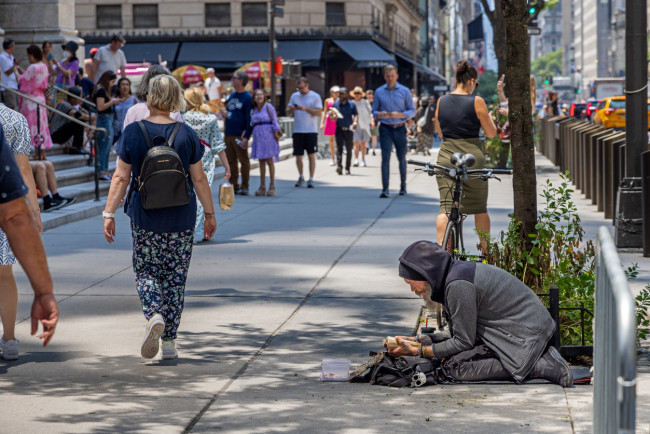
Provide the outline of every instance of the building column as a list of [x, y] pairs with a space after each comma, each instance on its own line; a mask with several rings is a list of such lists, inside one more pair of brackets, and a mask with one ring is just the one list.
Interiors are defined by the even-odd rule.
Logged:
[[[75, 28], [75, 0], [31, 0], [27, 8], [24, 0], [5, 0], [0, 3], [0, 25], [4, 27], [0, 29], [0, 36], [14, 40], [16, 44], [15, 58], [19, 61], [27, 62], [26, 48], [33, 44], [39, 46], [46, 40], [52, 42], [54, 58], [62, 58], [62, 45], [69, 41], [75, 41], [80, 47], [76, 56], [82, 61], [84, 56], [83, 40], [78, 36], [78, 32]], [[38, 13], [30, 13], [30, 11], [38, 11]]]

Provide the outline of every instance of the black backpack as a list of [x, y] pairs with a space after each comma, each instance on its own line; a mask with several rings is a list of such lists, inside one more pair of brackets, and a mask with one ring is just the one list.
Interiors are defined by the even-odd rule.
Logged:
[[154, 147], [143, 122], [137, 121], [139, 126], [145, 138], [148, 148], [149, 148], [142, 163], [139, 176], [134, 180], [136, 188], [140, 195], [142, 207], [147, 210], [152, 210], [185, 205], [190, 202], [190, 188], [187, 175], [179, 155], [172, 146], [181, 124], [177, 122], [168, 139], [160, 136], [154, 137], [153, 142], [157, 139], [164, 139], [164, 145]]
[[439, 360], [412, 356], [391, 357], [386, 351], [381, 361], [370, 369], [364, 376], [353, 381], [368, 381], [373, 384], [395, 387], [418, 387], [437, 384], [440, 382], [440, 375], [439, 371], [441, 366]]

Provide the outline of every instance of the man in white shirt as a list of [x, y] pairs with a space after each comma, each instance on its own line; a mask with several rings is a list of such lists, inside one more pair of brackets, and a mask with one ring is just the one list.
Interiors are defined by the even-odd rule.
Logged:
[[121, 49], [124, 45], [126, 41], [122, 36], [117, 34], [113, 36], [110, 44], [100, 47], [93, 58], [93, 63], [95, 66], [95, 80], [99, 81], [103, 73], [108, 71], [112, 71], [116, 74], [120, 72], [121, 77], [126, 77], [125, 64], [126, 66], [126, 58], [124, 53]]
[[219, 79], [215, 75], [215, 70], [212, 68], [207, 68], [207, 77], [205, 81], [205, 91], [207, 100], [210, 101], [221, 98], [221, 83]]
[[308, 153], [310, 177], [306, 187], [314, 188], [313, 179], [316, 164], [315, 155], [318, 149], [317, 141], [319, 124], [323, 106], [321, 97], [315, 92], [310, 90], [308, 80], [304, 77], [300, 77], [297, 81], [297, 87], [298, 91], [292, 94], [286, 111], [289, 116], [294, 115], [293, 137], [293, 154], [296, 159], [297, 168], [299, 173], [299, 178], [295, 185], [297, 187], [304, 185], [303, 166], [302, 158], [305, 151]]
[[[5, 39], [3, 42], [3, 51], [0, 55], [0, 79], [3, 86], [10, 89], [18, 90], [18, 76], [23, 74], [24, 72], [20, 66], [15, 63], [15, 59], [13, 55], [15, 48], [15, 42], [10, 39]], [[16, 111], [18, 108], [16, 95], [0, 87], [0, 100], [9, 108]]]

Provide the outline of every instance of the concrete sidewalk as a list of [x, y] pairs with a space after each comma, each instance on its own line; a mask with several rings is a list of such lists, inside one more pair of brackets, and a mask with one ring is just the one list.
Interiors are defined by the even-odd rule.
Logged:
[[[392, 198], [380, 200], [380, 156], [368, 157], [369, 168], [352, 168], [352, 176], [338, 176], [333, 168], [318, 160], [316, 189], [292, 187], [297, 177], [293, 158], [277, 165], [277, 197], [237, 197], [233, 211], [218, 211], [218, 233], [212, 242], [195, 247], [178, 341], [179, 359], [174, 361], [144, 361], [138, 352], [145, 325], [134, 285], [128, 217], [118, 214], [117, 242], [109, 246], [103, 238], [101, 216], [58, 227], [43, 234], [61, 311], [61, 321], [51, 345], [45, 350], [29, 334], [30, 289], [23, 272], [16, 266], [20, 293], [18, 337], [21, 341], [21, 359], [15, 362], [0, 361], [2, 432], [182, 432], [356, 432], [591, 432], [591, 385], [566, 390], [551, 384], [434, 386], [422, 389], [397, 389], [361, 384], [319, 382], [320, 362], [323, 358], [348, 358], [356, 365], [367, 359], [367, 351], [380, 349], [382, 337], [412, 332], [422, 303], [397, 276], [397, 260], [405, 246], [418, 239], [435, 239], [435, 219], [439, 204], [435, 179], [409, 169], [407, 197], [395, 196], [398, 181], [396, 161], [392, 160]], [[491, 182], [490, 205], [493, 233], [505, 229], [512, 206], [512, 181], [505, 176], [502, 183]], [[650, 420], [650, 371], [640, 367], [637, 404], [637, 428], [647, 433]], [[576, 197], [588, 236], [594, 237], [603, 217]], [[650, 281], [649, 263], [637, 253], [622, 254], [623, 263], [639, 262], [642, 270], [637, 288]], [[558, 175], [545, 158], [539, 156], [538, 185]], [[471, 247], [478, 241], [466, 226], [466, 246]], [[253, 175], [250, 188], [255, 191], [257, 178]]]

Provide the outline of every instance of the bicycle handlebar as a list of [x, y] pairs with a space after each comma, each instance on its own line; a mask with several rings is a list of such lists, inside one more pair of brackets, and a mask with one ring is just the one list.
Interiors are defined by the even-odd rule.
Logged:
[[[437, 165], [429, 162], [425, 162], [414, 160], [409, 159], [406, 163], [419, 166], [427, 168], [425, 170], [432, 172], [436, 170], [442, 170], [447, 172], [451, 172], [452, 170], [461, 172], [463, 171], [462, 167], [454, 168], [450, 168], [442, 166]], [[503, 174], [510, 175], [514, 172], [510, 169], [503, 169], [486, 168], [482, 169], [472, 169], [466, 170], [467, 175], [476, 174]]]

